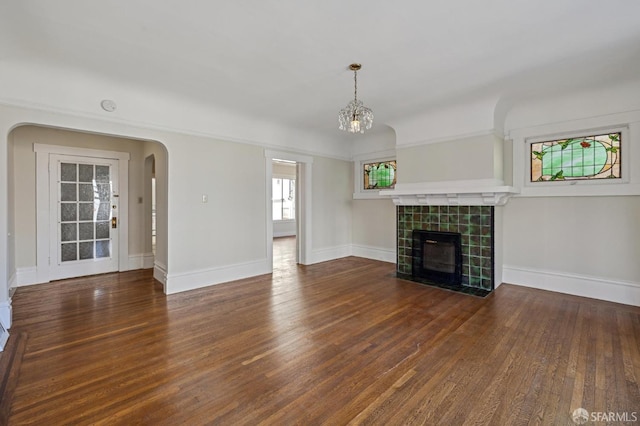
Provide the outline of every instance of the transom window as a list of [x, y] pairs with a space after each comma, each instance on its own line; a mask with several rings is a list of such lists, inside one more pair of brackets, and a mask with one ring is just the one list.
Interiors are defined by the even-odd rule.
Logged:
[[530, 143], [531, 182], [584, 180], [613, 179], [621, 179], [621, 164], [622, 132], [613, 132], [600, 134]]
[[396, 160], [391, 160], [389, 161], [375, 162], [363, 164], [363, 190], [374, 190], [394, 188], [396, 183]]

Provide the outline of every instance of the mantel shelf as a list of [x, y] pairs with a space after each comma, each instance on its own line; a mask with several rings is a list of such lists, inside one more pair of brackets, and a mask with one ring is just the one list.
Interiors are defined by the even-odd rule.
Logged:
[[394, 190], [381, 190], [378, 195], [392, 198], [395, 205], [504, 205], [510, 197], [519, 193], [519, 189], [509, 186], [505, 186], [503, 182], [491, 179], [485, 180], [451, 181], [397, 184]]

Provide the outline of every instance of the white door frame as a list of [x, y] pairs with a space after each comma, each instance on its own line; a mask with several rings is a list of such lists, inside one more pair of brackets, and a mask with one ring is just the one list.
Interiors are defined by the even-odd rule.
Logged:
[[119, 172], [118, 176], [120, 189], [119, 198], [119, 215], [118, 271], [129, 270], [128, 259], [128, 170], [130, 155], [125, 152], [120, 152], [34, 143], [33, 149], [36, 154], [36, 205], [37, 215], [36, 220], [37, 226], [36, 261], [36, 283], [42, 283], [51, 281], [50, 265], [52, 253], [50, 253], [50, 230], [52, 225], [50, 221], [50, 183], [49, 160], [50, 154], [81, 156], [95, 158], [105, 158], [119, 160]]
[[298, 263], [306, 265], [311, 263], [311, 248], [312, 236], [311, 227], [312, 223], [311, 218], [312, 166], [313, 158], [309, 156], [265, 149], [266, 182], [265, 180], [266, 194], [266, 237], [267, 265], [271, 273], [273, 269], [273, 218], [272, 195], [273, 161], [275, 159], [297, 162], [296, 206], [297, 245], [298, 249], [297, 258]]

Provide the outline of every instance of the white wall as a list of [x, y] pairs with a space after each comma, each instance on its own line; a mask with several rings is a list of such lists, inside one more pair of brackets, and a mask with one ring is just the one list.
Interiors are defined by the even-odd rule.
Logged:
[[[266, 241], [266, 199], [264, 151], [261, 147], [187, 135], [175, 135], [180, 144], [169, 143], [169, 225], [170, 235], [167, 291], [171, 293], [265, 273], [269, 270]], [[208, 202], [202, 201], [204, 195]]]
[[292, 236], [296, 235], [296, 220], [274, 220], [273, 223], [273, 238]]
[[352, 163], [348, 161], [318, 157], [314, 157], [313, 163], [312, 192], [312, 233], [313, 237], [312, 248], [312, 260], [317, 262], [341, 257], [351, 254], [352, 228], [352, 219], [351, 215], [352, 199], [353, 177]]
[[561, 197], [513, 198], [505, 207], [504, 232], [508, 249], [505, 253], [505, 263], [511, 267], [608, 279], [640, 283], [640, 196], [618, 197], [572, 197], [568, 199]]
[[398, 183], [415, 183], [460, 180], [483, 179], [502, 179], [502, 141], [493, 134], [476, 136], [404, 148], [397, 147], [398, 173]]
[[352, 207], [352, 216], [353, 226], [352, 237], [353, 255], [395, 263], [397, 259], [396, 254], [397, 236], [396, 231], [396, 207], [390, 199], [374, 200], [361, 200], [353, 200]]
[[[396, 263], [396, 208], [391, 199], [352, 199], [352, 255], [369, 258]], [[354, 184], [358, 185], [362, 184], [357, 174], [362, 173], [360, 160], [367, 161], [375, 161], [379, 156], [395, 158], [396, 144], [396, 135], [394, 129], [378, 123], [372, 131], [362, 135], [355, 135], [350, 149], [355, 160], [353, 165], [354, 173]], [[359, 191], [360, 187], [354, 187], [355, 194]]]
[[[504, 208], [504, 281], [517, 284], [631, 304], [640, 305], [640, 197], [636, 191], [636, 195], [616, 196], [583, 196], [517, 197], [510, 200]], [[598, 128], [604, 125], [622, 125], [631, 123], [630, 138], [623, 147], [623, 155], [637, 159], [640, 151], [640, 84], [636, 82], [608, 87], [594, 88], [586, 91], [518, 104], [508, 114], [506, 120], [506, 135], [526, 133], [543, 135], [551, 128], [569, 131]], [[640, 176], [640, 163], [630, 163], [636, 187]], [[514, 176], [514, 184], [522, 181], [522, 176]], [[514, 144], [523, 142], [515, 139]], [[514, 157], [514, 162], [522, 160]]]
[[[7, 254], [7, 264], [11, 266], [7, 270], [8, 288], [17, 287], [16, 269], [15, 271], [16, 260], [15, 239], [16, 235], [15, 218], [15, 209], [12, 208], [7, 210], [7, 245], [8, 249]], [[7, 165], [7, 197], [8, 205], [14, 205], [16, 196], [15, 195], [15, 183], [14, 166], [13, 161], [9, 161]], [[13, 135], [11, 132], [7, 138], [7, 158], [12, 159], [14, 155]], [[4, 301], [3, 300], [0, 294], [0, 302]]]

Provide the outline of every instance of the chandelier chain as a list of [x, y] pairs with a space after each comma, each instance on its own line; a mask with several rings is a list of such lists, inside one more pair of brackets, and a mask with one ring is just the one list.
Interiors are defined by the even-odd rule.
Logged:
[[357, 71], [354, 70], [354, 98], [357, 102]]

